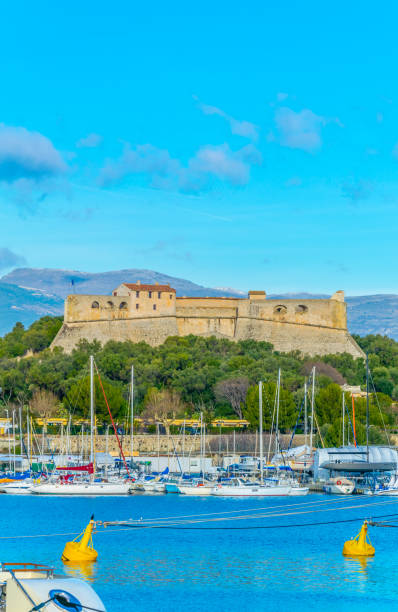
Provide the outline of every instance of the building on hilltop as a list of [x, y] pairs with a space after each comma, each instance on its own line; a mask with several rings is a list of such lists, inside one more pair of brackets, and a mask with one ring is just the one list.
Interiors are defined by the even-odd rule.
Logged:
[[269, 299], [264, 291], [249, 291], [247, 298], [229, 297], [177, 297], [175, 289], [167, 285], [137, 283], [121, 283], [110, 296], [98, 295], [69, 295], [66, 299], [63, 325], [53, 342], [52, 347], [59, 346], [69, 353], [81, 339], [96, 340], [105, 343], [110, 340], [139, 342], [144, 341], [152, 345], [160, 345], [170, 336], [185, 336], [190, 334], [240, 340], [250, 339], [271, 342], [276, 350], [286, 352], [297, 350], [304, 354], [317, 355], [346, 352], [356, 357], [363, 357], [363, 352], [347, 331], [346, 305], [343, 291], [337, 291], [328, 299]]

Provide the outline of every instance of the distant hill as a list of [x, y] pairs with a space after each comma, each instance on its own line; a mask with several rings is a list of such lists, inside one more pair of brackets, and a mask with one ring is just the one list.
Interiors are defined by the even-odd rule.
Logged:
[[16, 322], [21, 322], [26, 326], [28, 326], [40, 317], [47, 315], [58, 315], [63, 313], [63, 299], [54, 295], [49, 295], [37, 289], [25, 289], [12, 284], [5, 283], [0, 280], [0, 335], [3, 335], [12, 329]]
[[[145, 283], [154, 283], [169, 284], [175, 288], [178, 295], [203, 297], [208, 296], [220, 296], [241, 297], [246, 294], [238, 289], [228, 288], [211, 288], [199, 285], [187, 280], [174, 277], [151, 270], [139, 269], [129, 269], [99, 273], [91, 273], [69, 270], [20, 268], [0, 278], [0, 336], [10, 330], [17, 321], [28, 325], [38, 318], [47, 314], [55, 315], [63, 313], [63, 300], [69, 293], [92, 294], [108, 294], [123, 281], [133, 282], [139, 280]], [[387, 335], [398, 340], [398, 295], [381, 295], [346, 297], [348, 317], [348, 327], [351, 333], [362, 335], [373, 334]], [[328, 295], [303, 293], [268, 295], [277, 298], [324, 298]]]
[[71, 270], [43, 269], [19, 268], [2, 277], [0, 281], [28, 289], [39, 289], [49, 294], [64, 298], [70, 293], [89, 294], [110, 294], [113, 289], [123, 282], [134, 282], [138, 280], [144, 283], [150, 283], [169, 284], [176, 289], [177, 295], [195, 296], [199, 297], [210, 296], [243, 296], [241, 291], [230, 289], [218, 289], [205, 287], [184, 279], [174, 277], [151, 270], [139, 269], [129, 269], [99, 273], [89, 273]]

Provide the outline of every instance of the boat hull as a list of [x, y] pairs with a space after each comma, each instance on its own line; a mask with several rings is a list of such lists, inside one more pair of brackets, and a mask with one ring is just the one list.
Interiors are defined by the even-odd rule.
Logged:
[[220, 497], [266, 497], [289, 496], [291, 491], [292, 487], [288, 486], [263, 487], [259, 486], [227, 486], [223, 487], [221, 486], [213, 489], [212, 495]]
[[214, 486], [180, 486], [179, 489], [180, 494], [192, 496], [209, 496], [213, 494]]
[[6, 493], [4, 494], [19, 495], [30, 495], [31, 493], [31, 486], [33, 485], [27, 485], [22, 487], [20, 486], [1, 487], [1, 492]]
[[289, 495], [292, 496], [304, 496], [308, 494], [309, 492], [309, 488], [307, 487], [292, 487]]
[[115, 496], [120, 495], [129, 495], [131, 486], [129, 483], [109, 483], [65, 484], [56, 484], [48, 483], [34, 486], [31, 489], [31, 493], [37, 495], [86, 496], [94, 496], [111, 495]]

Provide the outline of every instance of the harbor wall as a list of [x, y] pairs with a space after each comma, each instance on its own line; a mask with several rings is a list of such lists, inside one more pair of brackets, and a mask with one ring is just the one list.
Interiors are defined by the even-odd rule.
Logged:
[[[134, 438], [134, 451], [140, 455], [144, 454], [157, 455], [159, 447], [160, 454], [173, 454], [175, 450], [179, 454], [200, 453], [200, 437], [185, 435], [185, 442], [181, 436], [173, 436], [145, 434], [136, 434]], [[255, 433], [245, 433], [237, 432], [235, 436], [235, 447], [233, 433], [220, 435], [216, 434], [206, 435], [206, 453], [221, 454], [230, 454], [234, 451], [239, 454], [259, 454], [259, 436]], [[58, 435], [46, 435], [43, 442], [42, 434], [35, 435], [34, 456], [38, 451], [37, 446], [44, 449], [45, 454], [50, 452], [67, 454], [66, 438]], [[68, 449], [71, 454], [82, 453], [82, 437], [78, 435], [69, 436]], [[115, 435], [108, 435], [108, 451], [115, 456], [119, 456], [119, 449]], [[106, 452], [107, 445], [105, 436], [96, 436], [95, 441], [96, 452]], [[130, 456], [130, 435], [123, 436], [122, 443], [123, 451], [126, 456]], [[290, 442], [291, 434], [280, 434], [281, 448], [286, 448]], [[2, 437], [0, 441], [0, 450], [8, 455], [8, 437]], [[88, 456], [90, 444], [89, 437], [85, 436], [83, 442], [84, 455]], [[304, 435], [296, 435], [293, 442], [293, 446], [299, 446], [304, 444]], [[270, 436], [264, 432], [263, 436], [264, 454], [268, 451]], [[24, 443], [27, 447], [27, 438]]]

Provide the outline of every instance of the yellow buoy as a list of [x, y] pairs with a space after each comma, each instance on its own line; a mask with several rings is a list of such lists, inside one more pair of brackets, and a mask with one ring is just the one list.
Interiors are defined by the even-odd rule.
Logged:
[[[93, 547], [92, 535], [94, 523], [94, 516], [92, 516], [90, 521], [83, 533], [78, 536], [75, 540], [66, 543], [61, 559], [67, 562], [89, 562], [96, 561], [98, 553]], [[80, 541], [77, 540], [81, 537]]]
[[346, 541], [343, 548], [343, 555], [350, 556], [375, 556], [375, 548], [371, 545], [367, 531], [368, 531], [368, 524], [366, 520], [363, 524], [359, 533], [354, 539]]

